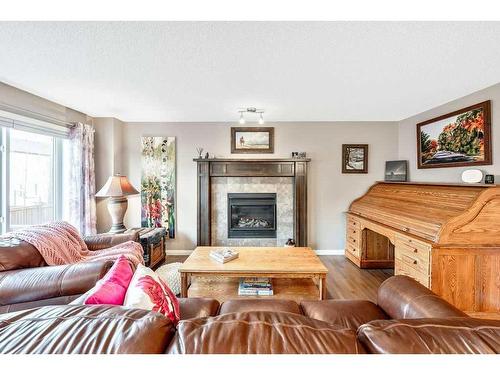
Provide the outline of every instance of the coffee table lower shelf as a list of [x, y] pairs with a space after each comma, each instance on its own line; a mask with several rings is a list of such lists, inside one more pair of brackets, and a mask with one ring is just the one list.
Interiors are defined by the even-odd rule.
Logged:
[[188, 291], [188, 297], [202, 297], [215, 299], [222, 303], [227, 300], [245, 298], [270, 299], [289, 299], [299, 302], [303, 300], [319, 300], [319, 289], [312, 279], [305, 279], [295, 278], [293, 279], [279, 278], [272, 279], [274, 296], [238, 296], [239, 278], [233, 277], [212, 276], [202, 277], [193, 276]]

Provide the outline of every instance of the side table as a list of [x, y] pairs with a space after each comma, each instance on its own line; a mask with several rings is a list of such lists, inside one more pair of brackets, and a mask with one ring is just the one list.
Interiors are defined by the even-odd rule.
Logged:
[[146, 266], [154, 269], [164, 261], [166, 256], [166, 240], [168, 232], [166, 228], [133, 228], [126, 231], [135, 231], [139, 230], [139, 242], [143, 248], [143, 255]]

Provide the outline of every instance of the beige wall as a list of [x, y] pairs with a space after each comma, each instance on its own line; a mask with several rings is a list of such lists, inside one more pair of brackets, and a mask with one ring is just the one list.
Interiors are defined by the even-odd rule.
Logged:
[[[397, 123], [383, 122], [348, 122], [316, 123], [297, 122], [293, 123], [270, 123], [265, 126], [275, 126], [275, 154], [258, 156], [259, 157], [289, 157], [292, 151], [306, 151], [311, 159], [309, 174], [309, 233], [310, 245], [319, 250], [338, 250], [344, 248], [344, 212], [352, 200], [365, 192], [374, 181], [383, 179], [385, 161], [397, 158]], [[230, 157], [230, 126], [235, 124], [197, 123], [125, 123], [123, 131], [123, 169], [135, 187], [140, 188], [140, 136], [177, 136], [177, 238], [169, 243], [169, 249], [193, 249], [196, 244], [196, 166], [192, 159], [196, 156], [196, 147], [200, 146], [210, 153], [220, 157]], [[370, 144], [369, 155], [369, 174], [341, 174], [341, 147], [342, 143], [366, 143]], [[128, 227], [140, 226], [140, 198], [136, 196], [129, 199], [129, 207], [125, 222]], [[97, 220], [103, 219], [101, 214]]]
[[500, 83], [493, 86], [440, 106], [399, 122], [399, 136], [398, 140], [399, 150], [399, 158], [409, 160], [409, 178], [413, 181], [456, 182], [461, 182], [461, 173], [469, 167], [425, 169], [417, 169], [416, 128], [417, 123], [487, 100], [491, 100], [492, 124], [493, 165], [483, 166], [477, 167], [487, 174], [494, 174], [496, 182], [500, 182], [500, 137], [498, 125], [500, 122]]
[[[343, 213], [353, 199], [364, 193], [373, 182], [383, 179], [384, 161], [398, 158], [409, 160], [409, 176], [412, 181], [458, 182], [464, 168], [445, 168], [421, 170], [416, 169], [416, 123], [486, 100], [492, 100], [492, 117], [493, 165], [480, 167], [485, 173], [496, 174], [496, 182], [500, 181], [500, 136], [496, 135], [497, 125], [500, 121], [500, 83], [493, 86], [398, 122], [335, 122], [315, 123], [299, 122], [266, 124], [275, 127], [276, 142], [274, 155], [264, 155], [260, 157], [288, 157], [292, 151], [306, 151], [311, 158], [309, 178], [309, 225], [310, 245], [320, 250], [336, 250], [344, 248], [344, 224]], [[93, 123], [95, 127], [96, 189], [100, 188], [111, 174], [119, 173], [129, 175], [136, 188], [140, 188], [140, 137], [144, 135], [177, 136], [177, 238], [169, 243], [170, 249], [192, 249], [196, 243], [196, 168], [192, 159], [196, 154], [195, 148], [200, 146], [219, 157], [230, 157], [230, 124], [210, 123], [124, 123], [114, 118], [92, 118], [82, 113], [0, 82], [0, 106], [11, 111], [28, 111], [62, 121]], [[341, 175], [341, 147], [342, 143], [366, 143], [370, 144], [369, 161], [369, 175]], [[140, 197], [131, 197], [126, 219], [127, 226], [140, 226]], [[106, 232], [111, 225], [105, 200], [97, 200], [98, 232]]]
[[[96, 130], [95, 135], [95, 173], [96, 191], [98, 191], [105, 183], [110, 175], [123, 173], [122, 169], [123, 149], [122, 150], [124, 124], [120, 120], [113, 118], [94, 118], [93, 123]], [[106, 232], [111, 228], [111, 219], [108, 213], [107, 206], [107, 200], [102, 198], [96, 198], [97, 224], [97, 230], [99, 233]]]
[[[79, 112], [43, 98], [0, 82], [0, 106], [9, 106], [5, 110], [18, 113], [18, 114], [25, 115], [24, 111], [28, 111], [55, 119], [60, 121], [75, 122], [88, 122], [92, 120], [90, 117], [83, 113]], [[22, 110], [18, 112], [16, 109]]]

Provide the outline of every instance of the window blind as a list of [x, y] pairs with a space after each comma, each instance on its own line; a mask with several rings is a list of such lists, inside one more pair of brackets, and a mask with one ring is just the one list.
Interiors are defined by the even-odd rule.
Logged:
[[17, 130], [40, 134], [50, 136], [62, 138], [68, 138], [70, 129], [67, 127], [61, 125], [23, 116], [0, 110], [0, 127], [12, 128]]

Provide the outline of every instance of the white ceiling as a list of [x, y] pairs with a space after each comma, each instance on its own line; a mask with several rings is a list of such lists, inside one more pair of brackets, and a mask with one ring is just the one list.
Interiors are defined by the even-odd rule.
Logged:
[[314, 121], [399, 120], [500, 82], [500, 23], [420, 22], [156, 22], [71, 22], [16, 23], [0, 22], [0, 80], [6, 83], [94, 116], [113, 117], [126, 121], [237, 121], [237, 108], [249, 106], [265, 108], [267, 121]]

